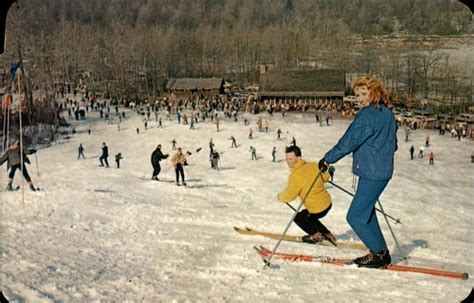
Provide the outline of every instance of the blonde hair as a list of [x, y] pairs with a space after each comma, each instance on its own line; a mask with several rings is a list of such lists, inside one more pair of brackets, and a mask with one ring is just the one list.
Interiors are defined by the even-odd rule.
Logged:
[[370, 103], [378, 106], [382, 104], [386, 104], [389, 102], [389, 98], [388, 93], [380, 81], [376, 79], [369, 76], [363, 76], [358, 78], [357, 78], [352, 82], [351, 86], [352, 90], [354, 90], [359, 87], [366, 86], [369, 91], [370, 97], [371, 98]]

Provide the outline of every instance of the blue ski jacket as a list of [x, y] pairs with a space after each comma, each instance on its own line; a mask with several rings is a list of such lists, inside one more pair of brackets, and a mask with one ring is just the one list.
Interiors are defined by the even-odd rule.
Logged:
[[384, 105], [376, 106], [372, 104], [361, 109], [342, 137], [334, 147], [324, 155], [325, 161], [331, 164], [336, 162], [353, 151], [353, 172], [359, 177], [370, 180], [390, 180], [393, 174], [394, 158], [394, 154], [397, 149], [397, 125], [392, 111]]

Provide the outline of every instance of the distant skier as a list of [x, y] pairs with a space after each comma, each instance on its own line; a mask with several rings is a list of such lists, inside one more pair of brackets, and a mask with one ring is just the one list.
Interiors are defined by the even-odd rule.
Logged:
[[273, 147], [272, 154], [272, 162], [276, 162], [276, 147]]
[[297, 146], [296, 143], [295, 137], [292, 137], [291, 145], [296, 146]]
[[413, 145], [412, 145], [409, 151], [410, 151], [410, 156], [412, 161], [414, 158], [414, 153], [415, 149]]
[[80, 157], [80, 156], [84, 157], [82, 158], [85, 159], [84, 152], [85, 150], [81, 142], [78, 148], [78, 158], [77, 158], [79, 161]]
[[257, 122], [256, 123], [258, 127], [258, 131], [261, 132], [263, 132], [262, 117], [259, 117]]
[[139, 134], [140, 129], [138, 128], [136, 128], [136, 133]]
[[231, 143], [231, 148], [235, 148], [233, 147], [237, 148], [238, 147], [236, 141], [236, 140], [234, 136], [231, 136], [232, 144]]
[[153, 168], [152, 180], [159, 180], [158, 176], [161, 170], [160, 161], [168, 158], [169, 154], [163, 154], [161, 150], [161, 144], [158, 144], [156, 148], [153, 152], [151, 156], [151, 161]]
[[330, 210], [332, 206], [331, 198], [325, 187], [324, 183], [328, 181], [330, 177], [328, 172], [321, 172], [321, 175], [311, 189], [311, 185], [319, 173], [318, 165], [313, 162], [307, 162], [301, 158], [301, 149], [297, 146], [290, 146], [286, 148], [286, 162], [291, 171], [288, 181], [287, 189], [278, 195], [278, 200], [284, 203], [290, 203], [298, 197], [304, 202], [305, 209], [299, 212], [293, 220], [307, 235], [303, 236], [302, 241], [309, 243], [317, 243], [326, 240], [336, 244], [336, 238], [319, 219], [323, 218]]
[[109, 167], [108, 160], [108, 148], [105, 142], [103, 142], [102, 145], [102, 154], [99, 159], [100, 161], [100, 166], [104, 166], [104, 161], [107, 168]]
[[176, 114], [178, 124], [181, 124], [181, 114], [178, 110]]
[[434, 167], [434, 157], [435, 157], [433, 152], [432, 150], [429, 154], [429, 165], [433, 165]]
[[281, 140], [281, 136], [282, 132], [280, 128], [278, 128], [277, 133], [277, 140]]
[[176, 150], [176, 145], [177, 141], [174, 139], [171, 141], [172, 145], [172, 150]]
[[122, 155], [123, 154], [119, 153], [115, 155], [115, 161], [118, 169], [119, 167], [120, 169], [120, 160], [123, 159]]
[[249, 136], [248, 137], [249, 139], [253, 139], [253, 131], [251, 127], [249, 131]]
[[211, 163], [211, 168], [216, 169], [214, 170], [219, 170], [218, 161], [220, 160], [220, 156], [216, 149], [215, 149], [211, 155], [210, 161]]
[[425, 147], [429, 147], [430, 145], [430, 137], [431, 136], [427, 135], [425, 141]]
[[158, 127], [161, 128], [162, 128], [162, 119], [163, 118], [159, 117], [158, 122]]
[[211, 138], [209, 142], [210, 156], [212, 155], [214, 148], [215, 145], [214, 144], [212, 138]]
[[418, 153], [418, 158], [419, 158], [423, 159], [424, 155], [424, 146], [420, 146], [419, 155]]
[[16, 170], [19, 169], [21, 172], [21, 156], [23, 159], [23, 175], [29, 186], [32, 191], [36, 191], [37, 190], [33, 185], [25, 164], [26, 163], [31, 164], [25, 152], [24, 151], [22, 157], [21, 154], [19, 143], [17, 140], [14, 140], [10, 147], [0, 159], [0, 165], [3, 165], [4, 162], [7, 162], [7, 169], [10, 169], [9, 175], [9, 179], [7, 189], [9, 191], [13, 190], [12, 184]]
[[257, 160], [256, 149], [256, 148], [252, 146], [251, 145], [249, 150], [251, 153], [251, 159], [253, 160]]
[[179, 147], [176, 154], [174, 155], [173, 156], [171, 160], [174, 166], [176, 175], [176, 183], [179, 187], [179, 176], [181, 176], [182, 184], [182, 185], [186, 186], [187, 185], [185, 181], [184, 171], [184, 167], [183, 166], [187, 165], [187, 161], [185, 156], [182, 152], [182, 149]]

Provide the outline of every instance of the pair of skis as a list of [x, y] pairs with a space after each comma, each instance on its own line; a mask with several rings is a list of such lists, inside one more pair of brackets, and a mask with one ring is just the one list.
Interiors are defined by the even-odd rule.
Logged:
[[[361, 243], [354, 242], [350, 241], [344, 241], [339, 240], [335, 244], [328, 241], [324, 241], [316, 243], [316, 245], [329, 246], [335, 246], [339, 248], [348, 249], [363, 250], [367, 250], [366, 246]], [[248, 235], [257, 235], [276, 240], [279, 240], [280, 234], [273, 233], [260, 231], [246, 227], [246, 228], [233, 227], [235, 231], [241, 234]], [[303, 243], [302, 236], [290, 235], [286, 234], [283, 239], [283, 241], [295, 242], [299, 242]]]
[[[275, 252], [272, 258], [286, 261], [295, 262], [299, 261], [304, 262], [313, 262], [352, 268], [361, 269], [352, 264], [352, 259], [346, 258], [336, 258], [325, 256], [310, 255], [282, 252]], [[416, 273], [448, 278], [467, 280], [469, 277], [468, 273], [454, 272], [433, 268], [418, 267], [407, 265], [392, 264], [387, 267], [386, 270], [390, 271]], [[258, 235], [269, 238], [279, 240], [280, 234], [258, 231], [253, 229], [234, 227], [235, 231], [241, 234], [248, 235]], [[337, 241], [337, 247], [350, 249], [365, 250], [365, 246], [359, 243], [348, 241]], [[272, 255], [272, 251], [262, 246], [254, 247], [265, 262]], [[299, 242], [303, 242], [299, 236], [286, 235], [283, 239], [284, 241]], [[315, 245], [334, 246], [330, 242], [324, 241], [317, 243]]]

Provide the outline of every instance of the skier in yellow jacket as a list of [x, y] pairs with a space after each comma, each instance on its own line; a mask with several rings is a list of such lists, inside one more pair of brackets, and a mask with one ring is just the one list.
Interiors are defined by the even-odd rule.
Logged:
[[179, 187], [179, 176], [181, 175], [182, 184], [185, 186], [187, 185], [185, 181], [184, 170], [183, 166], [187, 165], [187, 161], [185, 156], [182, 152], [182, 150], [180, 146], [177, 153], [173, 155], [172, 159], [171, 160], [174, 166], [176, 175], [176, 183]]
[[[324, 183], [331, 179], [329, 174], [326, 170], [317, 180], [304, 202], [305, 208], [296, 215], [294, 222], [304, 231], [308, 234], [302, 237], [303, 241], [309, 243], [316, 243], [325, 240], [335, 243], [337, 238], [318, 220], [322, 218], [330, 211], [332, 205], [330, 196], [325, 187]], [[301, 149], [297, 146], [293, 145], [286, 148], [286, 160], [288, 167], [291, 169], [287, 189], [278, 195], [279, 202], [288, 203], [294, 200], [298, 197], [303, 200], [319, 172], [318, 165], [312, 162], [307, 162], [301, 158]]]

